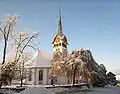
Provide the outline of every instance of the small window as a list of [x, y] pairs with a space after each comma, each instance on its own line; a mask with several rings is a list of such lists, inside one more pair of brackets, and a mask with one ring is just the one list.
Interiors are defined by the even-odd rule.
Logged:
[[63, 43], [62, 42], [62, 46], [66, 48], [67, 46]]
[[40, 70], [39, 73], [39, 81], [43, 81], [43, 70]]
[[59, 43], [59, 46], [61, 46], [61, 43]]

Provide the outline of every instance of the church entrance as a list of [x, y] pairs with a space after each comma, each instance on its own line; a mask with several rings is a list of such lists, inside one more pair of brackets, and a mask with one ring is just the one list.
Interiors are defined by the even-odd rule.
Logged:
[[51, 80], [51, 85], [53, 85], [57, 84], [57, 77], [53, 77], [52, 75]]

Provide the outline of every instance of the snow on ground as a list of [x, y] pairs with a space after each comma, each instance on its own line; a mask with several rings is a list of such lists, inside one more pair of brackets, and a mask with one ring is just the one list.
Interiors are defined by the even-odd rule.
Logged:
[[30, 87], [20, 92], [19, 94], [55, 94], [55, 93], [43, 87]]
[[[110, 87], [108, 88], [92, 88], [88, 91], [72, 92], [68, 93], [67, 92], [63, 94], [120, 94], [120, 87]], [[62, 94], [64, 93], [60, 93], [58, 94]], [[57, 93], [56, 92], [56, 94], [57, 94]]]
[[[31, 86], [33, 87], [29, 87], [19, 93], [16, 93], [10, 90], [5, 91], [7, 90], [3, 90], [1, 91], [5, 93], [2, 94], [56, 94], [53, 92], [57, 92], [55, 93], [57, 94], [58, 91], [59, 93], [60, 94], [120, 94], [120, 87], [111, 86], [107, 86], [104, 88], [90, 88], [86, 90], [80, 91], [82, 90], [78, 91], [79, 90], [75, 91], [74, 88], [70, 89], [62, 88], [61, 87], [57, 88], [49, 88], [49, 90], [44, 87], [36, 86]], [[63, 91], [68, 91], [66, 92], [61, 92]], [[68, 92], [69, 91], [71, 92]]]
[[1, 89], [0, 90], [0, 94], [18, 94], [18, 93], [11, 90]]
[[87, 86], [83, 86], [80, 88], [74, 88], [76, 87], [68, 88], [57, 87], [55, 88], [49, 88], [49, 90], [50, 90], [57, 93], [58, 92], [71, 92], [84, 91], [88, 90], [88, 87]]
[[92, 89], [92, 92], [85, 93], [88, 94], [120, 94], [120, 87], [110, 87], [108, 88], [96, 88]]

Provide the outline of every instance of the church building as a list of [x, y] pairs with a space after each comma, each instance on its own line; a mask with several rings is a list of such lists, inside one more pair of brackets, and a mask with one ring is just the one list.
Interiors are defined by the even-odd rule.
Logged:
[[[62, 28], [61, 14], [59, 11], [58, 26], [58, 30], [56, 34], [53, 38], [52, 42], [53, 50], [53, 55], [51, 55], [42, 51], [38, 49], [35, 56], [32, 59], [29, 63], [28, 66], [29, 71], [28, 75], [29, 74], [26, 80], [26, 84], [36, 85], [47, 84], [51, 84], [53, 79], [50, 75], [49, 72], [50, 74], [50, 69], [52, 68], [51, 61], [52, 60], [53, 60], [57, 59], [57, 55], [59, 56], [66, 57], [68, 55], [67, 46], [68, 45], [67, 38], [63, 33]], [[62, 76], [64, 77], [60, 76], [62, 77], [57, 77], [55, 78], [53, 83], [60, 84], [67, 84], [68, 81], [66, 77]]]

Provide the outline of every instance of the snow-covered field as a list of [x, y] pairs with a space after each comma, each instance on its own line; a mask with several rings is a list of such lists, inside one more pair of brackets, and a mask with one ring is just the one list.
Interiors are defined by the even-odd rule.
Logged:
[[92, 88], [88, 90], [90, 91], [84, 91], [74, 92], [70, 92], [62, 93], [64, 92], [60, 93], [55, 93], [58, 94], [120, 94], [120, 87], [111, 87], [107, 88]]
[[[70, 89], [64, 88], [57, 88], [47, 89], [43, 87], [29, 87], [19, 93], [14, 92], [10, 90], [3, 90], [1, 91], [0, 89], [1, 92], [5, 92], [1, 94], [120, 94], [120, 87], [110, 86], [109, 86], [105, 88], [93, 88], [85, 89], [87, 88], [80, 90], [78, 89], [80, 88], [70, 88], [72, 89], [68, 88]], [[61, 92], [64, 90], [66, 92]], [[57, 93], [54, 93], [55, 92]]]
[[44, 87], [29, 87], [24, 90], [18, 93], [11, 90], [0, 89], [0, 94], [57, 94], [53, 92]]

